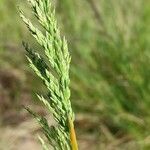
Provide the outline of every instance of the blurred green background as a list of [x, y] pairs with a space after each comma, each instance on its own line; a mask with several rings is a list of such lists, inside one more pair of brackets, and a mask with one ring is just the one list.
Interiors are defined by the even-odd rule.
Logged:
[[[150, 0], [57, 0], [53, 1], [56, 8], [57, 16], [62, 33], [67, 38], [72, 59], [71, 70], [70, 74], [71, 78], [72, 101], [73, 107], [76, 113], [76, 124], [78, 139], [80, 145], [80, 149], [99, 150], [128, 150], [132, 149], [139, 150], [150, 150]], [[17, 6], [19, 5], [27, 12], [27, 16], [32, 19], [37, 23], [25, 1], [7, 0], [0, 0], [0, 133], [0, 150], [23, 150], [20, 143], [10, 139], [14, 130], [13, 137], [18, 136], [18, 140], [26, 137], [26, 141], [30, 141], [28, 149], [39, 149], [34, 147], [31, 138], [36, 137], [32, 134], [33, 128], [27, 134], [21, 134], [20, 126], [32, 118], [22, 109], [21, 105], [28, 105], [32, 107], [42, 114], [47, 114], [43, 109], [36, 101], [35, 92], [39, 93], [45, 91], [40, 80], [33, 73], [28, 66], [25, 56], [25, 52], [21, 44], [22, 40], [28, 41], [33, 47], [38, 48], [34, 41], [19, 17]], [[32, 125], [33, 119], [28, 126]], [[28, 134], [31, 134], [29, 138]]]

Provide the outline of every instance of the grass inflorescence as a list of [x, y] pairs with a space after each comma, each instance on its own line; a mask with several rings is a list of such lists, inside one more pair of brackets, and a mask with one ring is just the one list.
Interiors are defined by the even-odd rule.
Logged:
[[[23, 42], [23, 44], [27, 53], [27, 58], [32, 69], [42, 80], [48, 91], [47, 96], [37, 95], [39, 100], [41, 101], [52, 114], [57, 124], [56, 126], [50, 126], [45, 118], [39, 115], [28, 108], [25, 109], [38, 121], [42, 128], [44, 133], [47, 138], [48, 142], [52, 145], [55, 150], [78, 150], [77, 145], [74, 127], [73, 120], [74, 122], [74, 114], [71, 106], [70, 97], [70, 91], [69, 87], [70, 81], [69, 74], [70, 64], [71, 58], [69, 53], [66, 39], [61, 37], [60, 32], [57, 26], [57, 21], [55, 17], [55, 9], [52, 8], [50, 0], [28, 0], [32, 8], [33, 13], [45, 31], [44, 32], [35, 27], [30, 20], [26, 18], [22, 10], [20, 10], [20, 15], [22, 19], [37, 42], [43, 49], [44, 56], [39, 53], [31, 48], [29, 46], [27, 43]], [[44, 149], [49, 149], [42, 138], [40, 138]]]

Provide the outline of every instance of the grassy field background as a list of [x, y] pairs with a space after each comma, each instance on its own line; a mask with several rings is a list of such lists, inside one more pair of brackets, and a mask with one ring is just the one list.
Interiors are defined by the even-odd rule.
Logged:
[[[150, 1], [148, 0], [65, 0], [55, 0], [53, 2], [56, 7], [57, 16], [62, 33], [67, 38], [72, 59], [71, 70], [71, 79], [72, 101], [76, 114], [76, 125], [78, 138], [81, 149], [97, 150], [101, 149], [112, 150], [128, 150], [132, 149], [141, 150], [150, 150], [150, 56]], [[0, 149], [5, 150], [13, 150], [27, 148], [32, 150], [40, 148], [37, 144], [36, 136], [40, 129], [26, 112], [20, 107], [23, 105], [29, 106], [43, 115], [47, 115], [47, 113], [36, 101], [35, 93], [42, 93], [46, 90], [41, 86], [41, 82], [29, 68], [25, 56], [25, 52], [21, 44], [22, 40], [27, 40], [37, 49], [41, 49], [32, 38], [19, 17], [17, 6], [19, 5], [26, 10], [28, 17], [33, 19], [37, 23], [25, 1], [8, 0], [0, 0], [0, 134]], [[48, 116], [50, 122], [52, 117]]]

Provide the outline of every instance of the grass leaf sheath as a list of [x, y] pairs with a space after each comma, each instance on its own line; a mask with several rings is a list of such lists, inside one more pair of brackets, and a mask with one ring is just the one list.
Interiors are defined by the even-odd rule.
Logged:
[[[24, 12], [20, 9], [20, 15], [22, 19], [27, 26], [32, 35], [43, 49], [44, 54], [41, 54], [29, 47], [27, 43], [23, 43], [24, 46], [27, 53], [27, 57], [29, 61], [30, 66], [34, 71], [41, 79], [48, 90], [48, 94], [46, 96], [38, 95], [38, 98], [52, 114], [57, 124], [56, 126], [49, 126], [47, 120], [43, 117], [39, 116], [39, 115], [28, 108], [26, 108], [29, 113], [31, 113], [34, 118], [38, 121], [41, 126], [49, 144], [56, 150], [78, 150], [73, 121], [74, 123], [74, 114], [72, 110], [70, 99], [70, 91], [69, 86], [70, 82], [69, 75], [69, 70], [71, 58], [69, 53], [66, 39], [60, 36], [60, 32], [57, 26], [57, 21], [55, 17], [55, 9], [52, 8], [50, 0], [28, 0], [31, 6], [33, 12], [35, 16], [45, 31], [41, 31], [33, 25], [31, 21], [25, 17]], [[40, 137], [40, 140], [42, 144], [44, 149], [47, 149], [47, 144], [45, 145], [46, 142]]]

